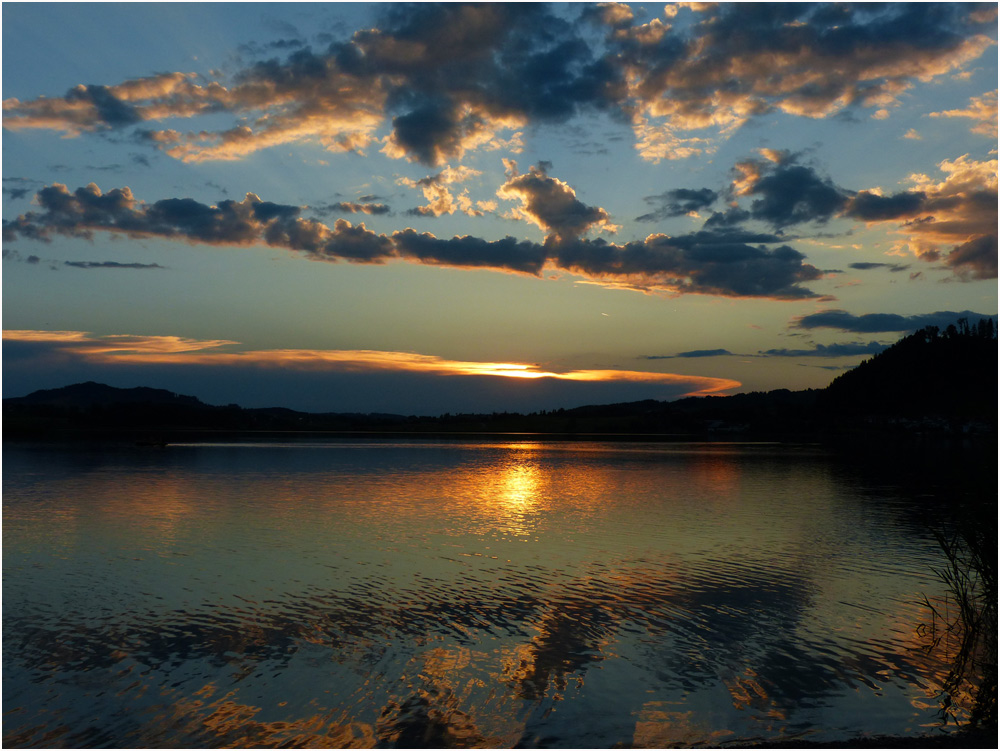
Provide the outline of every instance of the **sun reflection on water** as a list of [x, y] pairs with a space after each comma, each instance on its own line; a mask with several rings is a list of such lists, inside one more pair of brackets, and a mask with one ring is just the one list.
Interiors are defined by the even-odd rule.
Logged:
[[[136, 745], [371, 747], [380, 745], [489, 747], [582, 742], [648, 746], [714, 744], [731, 738], [786, 738], [858, 708], [852, 696], [894, 718], [892, 728], [929, 727], [948, 662], [912, 630], [930, 614], [906, 603], [926, 584], [931, 547], [885, 514], [869, 521], [871, 504], [821, 466], [711, 448], [544, 443], [527, 440], [454, 446], [442, 443], [290, 449], [210, 448], [167, 454], [175, 466], [151, 466], [144, 458], [65, 473], [39, 487], [26, 469], [20, 486], [5, 476], [5, 571], [5, 630], [17, 638], [18, 654], [5, 658], [5, 679], [26, 698], [4, 718], [6, 745], [108, 745], [112, 739]], [[87, 687], [100, 681], [116, 698], [91, 697], [67, 725], [77, 693], [47, 694], [54, 684]], [[104, 712], [92, 732], [84, 718]]]

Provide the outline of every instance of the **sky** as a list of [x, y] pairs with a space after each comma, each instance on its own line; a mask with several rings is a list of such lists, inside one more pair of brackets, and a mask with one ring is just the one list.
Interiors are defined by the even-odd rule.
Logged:
[[196, 396], [209, 403], [324, 411], [418, 414], [548, 410], [588, 404], [824, 386], [914, 329], [997, 314], [997, 4], [677, 4], [114, 3], [2, 4], [3, 397], [90, 380], [121, 387], [150, 386]]

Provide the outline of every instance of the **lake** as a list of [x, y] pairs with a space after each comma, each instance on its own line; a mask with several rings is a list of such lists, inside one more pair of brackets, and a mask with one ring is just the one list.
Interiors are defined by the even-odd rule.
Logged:
[[3, 456], [3, 660], [4, 746], [150, 747], [347, 746], [573, 747], [726, 745], [778, 739], [833, 741], [878, 734], [924, 734], [941, 727], [940, 688], [948, 666], [947, 640], [930, 650], [932, 616], [923, 599], [938, 602], [945, 590], [933, 570], [943, 557], [931, 530], [941, 501], [929, 487], [919, 497], [869, 464], [862, 467], [809, 445], [561, 442], [497, 437], [490, 440], [385, 439], [170, 445], [164, 448], [5, 446]]

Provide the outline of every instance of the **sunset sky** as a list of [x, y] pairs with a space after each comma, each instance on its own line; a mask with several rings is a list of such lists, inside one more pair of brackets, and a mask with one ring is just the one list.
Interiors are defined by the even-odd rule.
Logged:
[[412, 414], [543, 409], [683, 395], [819, 387], [916, 328], [997, 314], [997, 4], [491, 4], [3, 4], [3, 396], [84, 381], [171, 389], [216, 404]]

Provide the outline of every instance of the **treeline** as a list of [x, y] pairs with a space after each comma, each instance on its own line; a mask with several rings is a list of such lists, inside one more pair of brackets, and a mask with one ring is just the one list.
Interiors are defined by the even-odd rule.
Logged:
[[942, 331], [932, 326], [917, 331], [835, 379], [823, 392], [818, 403], [821, 410], [831, 416], [867, 414], [874, 416], [885, 416], [991, 420], [995, 422], [997, 413], [997, 332], [992, 319], [983, 318], [974, 324], [963, 318]]
[[342, 413], [306, 413], [283, 408], [247, 409], [234, 404], [213, 407], [191, 397], [151, 388], [121, 389], [90, 382], [3, 400], [4, 438], [75, 438], [111, 435], [156, 443], [192, 437], [253, 432], [332, 432], [433, 434], [470, 433], [528, 433], [577, 436], [628, 435], [706, 439], [794, 439], [872, 435], [885, 431], [995, 437], [997, 424], [997, 333], [993, 321], [985, 318], [973, 324], [963, 318], [942, 331], [934, 327], [923, 328], [835, 379], [825, 390], [752, 392], [725, 397], [692, 397], [672, 402], [649, 400], [520, 414], [507, 412], [430, 416]]

